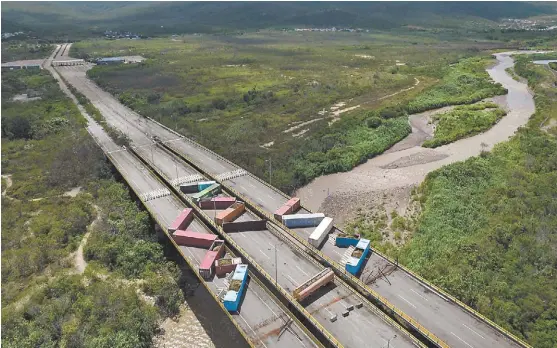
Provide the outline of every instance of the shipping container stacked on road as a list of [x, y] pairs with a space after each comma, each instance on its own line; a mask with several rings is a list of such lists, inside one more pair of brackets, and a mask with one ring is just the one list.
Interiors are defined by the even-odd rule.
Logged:
[[194, 213], [193, 215], [193, 210], [190, 208], [185, 208], [180, 214], [173, 222], [168, 228], [169, 233], [173, 233], [177, 230], [185, 230], [189, 224], [190, 224], [193, 219]]
[[217, 236], [213, 234], [205, 233], [201, 233], [192, 231], [184, 230], [177, 230], [171, 235], [176, 243], [181, 246], [186, 246], [200, 248], [209, 248], [212, 244], [217, 238]]
[[314, 227], [318, 226], [325, 217], [325, 215], [321, 213], [316, 213], [314, 214], [298, 214], [286, 215], [282, 216], [282, 222], [286, 227], [293, 228], [299, 228]]
[[209, 279], [212, 277], [215, 264], [215, 262], [223, 257], [225, 253], [225, 248], [224, 241], [220, 240], [215, 240], [209, 248], [202, 261], [199, 267], [199, 272], [204, 279]]
[[217, 224], [222, 226], [224, 222], [231, 222], [238, 218], [240, 215], [244, 213], [245, 209], [245, 204], [242, 202], [237, 202], [232, 205], [223, 211], [218, 213], [215, 220]]
[[327, 237], [329, 233], [333, 227], [333, 219], [329, 217], [325, 217], [314, 230], [308, 238], [308, 242], [315, 247], [318, 248]]
[[302, 301], [309, 297], [322, 287], [326, 285], [334, 280], [334, 272], [330, 268], [326, 268], [321, 271], [317, 274], [310, 278], [305, 282], [300, 285], [293, 291], [293, 295], [296, 300]]
[[223, 300], [225, 308], [230, 312], [237, 312], [239, 308], [242, 297], [246, 284], [248, 277], [248, 265], [240, 264], [236, 268], [232, 275], [228, 289], [225, 295]]
[[295, 213], [300, 207], [300, 199], [298, 198], [291, 198], [291, 199], [287, 201], [284, 205], [279, 208], [274, 212], [274, 216], [276, 220], [281, 221], [282, 221], [282, 216]]
[[366, 239], [360, 239], [354, 248], [350, 255], [347, 255], [346, 264], [346, 270], [352, 274], [357, 275], [361, 270], [363, 264], [370, 250], [370, 241]]
[[241, 258], [221, 258], [221, 259], [215, 261], [215, 273], [217, 277], [221, 277], [225, 275], [234, 271], [237, 265], [241, 263], [242, 262]]

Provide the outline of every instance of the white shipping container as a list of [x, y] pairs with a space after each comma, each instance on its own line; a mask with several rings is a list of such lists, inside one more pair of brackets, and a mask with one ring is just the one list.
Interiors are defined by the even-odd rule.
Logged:
[[313, 246], [317, 248], [320, 246], [323, 241], [327, 236], [331, 230], [333, 226], [333, 219], [329, 217], [325, 217], [308, 238], [308, 242]]

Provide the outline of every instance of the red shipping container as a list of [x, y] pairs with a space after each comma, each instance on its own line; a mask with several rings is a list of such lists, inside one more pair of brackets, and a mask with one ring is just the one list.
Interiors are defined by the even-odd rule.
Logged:
[[211, 278], [213, 268], [216, 260], [217, 260], [223, 257], [225, 252], [224, 241], [220, 240], [215, 240], [211, 246], [209, 251], [205, 255], [199, 267], [199, 271], [201, 276], [205, 279]]
[[287, 205], [283, 205], [283, 206], [276, 210], [274, 214], [275, 219], [282, 221], [282, 216], [288, 214], [292, 213], [292, 207]]
[[220, 277], [225, 275], [227, 273], [233, 273], [237, 265], [242, 263], [242, 262], [241, 258], [234, 258], [232, 259], [227, 259], [226, 260], [225, 264], [221, 264], [225, 259], [221, 259], [216, 261], [215, 264], [215, 271], [216, 275]]
[[209, 200], [203, 200], [199, 202], [199, 204], [200, 208], [205, 209], [226, 209], [236, 202], [236, 198], [234, 197], [216, 197]]
[[286, 201], [286, 205], [292, 207], [292, 214], [300, 208], [300, 199], [295, 197], [296, 198], [291, 198], [287, 203]]
[[179, 245], [195, 247], [201, 247], [206, 248], [210, 247], [217, 237], [216, 235], [207, 233], [200, 233], [192, 231], [182, 230], [178, 230], [173, 233], [173, 238], [176, 242]]
[[168, 229], [169, 233], [172, 233], [177, 230], [185, 230], [188, 225], [190, 224], [193, 219], [193, 210], [189, 208], [185, 208], [180, 214], [174, 221]]

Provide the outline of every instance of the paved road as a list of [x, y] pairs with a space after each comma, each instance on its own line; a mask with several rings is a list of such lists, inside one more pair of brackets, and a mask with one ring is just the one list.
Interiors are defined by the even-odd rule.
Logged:
[[[279, 305], [256, 281], [250, 280], [240, 312], [233, 314], [234, 319], [255, 344], [262, 347], [315, 347], [316, 345], [295, 321], [289, 327], [279, 338], [278, 334], [283, 326], [289, 319], [289, 314], [282, 309]], [[132, 188], [138, 195], [165, 187], [139, 160], [128, 151], [124, 151], [113, 142], [99, 125], [94, 122], [90, 117], [86, 116], [89, 121], [88, 130], [105, 152], [109, 152], [113, 162]], [[185, 206], [175, 196], [167, 196], [144, 202], [153, 214], [153, 218], [164, 228], [169, 225]], [[206, 253], [206, 249], [180, 246], [180, 248], [184, 256], [194, 265], [198, 266]], [[209, 229], [196, 217], [188, 229], [203, 233], [211, 233]], [[224, 285], [223, 280], [216, 277], [207, 282], [208, 287], [215, 295]]]
[[[179, 176], [193, 173], [191, 168], [159, 148], [151, 146], [150, 136], [155, 134], [162, 139], [170, 141], [174, 146], [191, 155], [210, 168], [209, 173], [222, 174], [237, 168], [235, 166], [206, 155], [205, 151], [158, 126], [154, 127], [152, 123], [147, 121], [122, 105], [109, 94], [101, 90], [84, 76], [87, 67], [75, 66], [57, 68], [67, 80], [90, 100], [99, 109], [110, 125], [125, 132], [134, 144], [138, 144], [140, 153], [147, 161], [152, 162], [169, 179], [176, 178], [176, 169]], [[344, 319], [341, 314], [347, 306], [353, 305], [360, 301], [354, 291], [341, 282], [306, 306], [318, 321], [346, 347], [384, 346], [391, 339], [391, 345], [401, 347], [409, 347], [415, 345], [407, 336], [375, 314], [378, 310], [368, 304]], [[284, 243], [269, 230], [245, 232], [238, 234], [231, 234], [232, 238], [268, 273], [274, 277], [275, 271], [274, 257], [272, 260], [261, 248], [276, 244], [279, 257], [281, 263], [278, 268], [283, 270], [278, 277], [278, 285], [290, 292], [310, 277], [320, 271], [323, 267], [305, 256], [297, 254], [290, 245]], [[334, 314], [338, 314], [339, 320], [333, 323], [329, 319]], [[243, 238], [245, 233], [249, 233], [249, 237]]]

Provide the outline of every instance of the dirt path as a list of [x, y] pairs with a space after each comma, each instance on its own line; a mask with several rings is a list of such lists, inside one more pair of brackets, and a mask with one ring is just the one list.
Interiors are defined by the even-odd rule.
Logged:
[[11, 174], [7, 174], [9, 175], [2, 175], [0, 176], [6, 180], [6, 186], [2, 192], [1, 195], [4, 197], [11, 199], [14, 199], [6, 195], [7, 190], [13, 185], [13, 182], [11, 178]]
[[509, 92], [500, 103], [504, 103], [509, 113], [500, 122], [486, 132], [433, 149], [427, 149], [419, 146], [431, 133], [425, 120], [429, 116], [424, 114], [413, 115], [410, 119], [413, 130], [411, 135], [383, 154], [372, 159], [348, 172], [322, 176], [300, 189], [296, 193], [309, 208], [326, 213], [340, 223], [355, 216], [358, 208], [367, 209], [390, 204], [394, 198], [397, 207], [407, 206], [412, 188], [422, 182], [428, 173], [445, 165], [479, 155], [482, 150], [489, 150], [497, 143], [508, 140], [520, 126], [524, 126], [535, 111], [533, 98], [526, 84], [515, 80], [504, 70], [515, 65], [509, 52], [496, 54], [498, 64], [486, 70], [493, 80], [502, 84]]
[[76, 269], [79, 274], [83, 274], [87, 265], [87, 263], [84, 258], [83, 253], [83, 249], [92, 230], [100, 220], [101, 216], [99, 207], [97, 205], [93, 205], [96, 215], [94, 221], [90, 224], [88, 228], [88, 232], [84, 235], [76, 252], [74, 256], [74, 265]]

